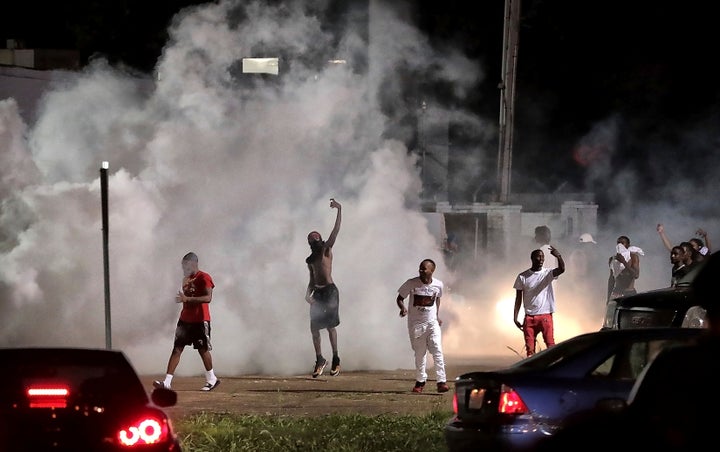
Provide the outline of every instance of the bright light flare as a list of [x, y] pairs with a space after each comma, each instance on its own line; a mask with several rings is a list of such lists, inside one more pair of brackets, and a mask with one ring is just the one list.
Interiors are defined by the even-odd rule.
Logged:
[[133, 446], [141, 444], [153, 444], [157, 443], [166, 437], [167, 433], [167, 426], [154, 418], [146, 418], [133, 425], [119, 431], [118, 435], [118, 439], [121, 444], [127, 446]]
[[[513, 332], [517, 332], [518, 330], [512, 319], [515, 297], [512, 295], [508, 295], [499, 298], [495, 303], [495, 317], [494, 319], [496, 328], [501, 331]], [[518, 319], [522, 324], [524, 316], [524, 311], [521, 307]]]
[[46, 385], [29, 386], [26, 391], [26, 394], [29, 400], [29, 408], [66, 408], [67, 404], [67, 399], [70, 393], [68, 386]]
[[[512, 287], [512, 279], [505, 275], [505, 279], [499, 276], [492, 279], [494, 283], [480, 284], [463, 294], [453, 293], [443, 296], [440, 317], [447, 321], [444, 325], [443, 338], [443, 346], [445, 354], [456, 358], [493, 357], [504, 359], [526, 358], [523, 334], [514, 323], [513, 315], [516, 291]], [[587, 283], [567, 277], [563, 279], [564, 274], [555, 284], [556, 311], [553, 315], [555, 342], [557, 343], [580, 334], [601, 329], [605, 309], [604, 300], [596, 300], [604, 294]], [[547, 347], [539, 334], [535, 351], [541, 351]], [[521, 305], [517, 319], [521, 324], [524, 320], [524, 307]]]
[[[480, 294], [477, 299], [462, 296], [458, 294], [454, 294], [446, 300], [444, 296], [441, 311], [441, 317], [451, 318], [452, 322], [443, 334], [443, 347], [446, 354], [458, 357], [468, 358], [482, 356], [491, 356], [511, 359], [516, 357], [515, 347], [522, 347], [522, 335], [512, 321], [512, 317], [514, 298], [505, 294], [504, 298], [494, 294], [490, 294], [484, 299]], [[443, 311], [449, 313], [443, 315]]]
[[33, 397], [52, 396], [56, 396], [65, 397], [69, 394], [69, 390], [66, 388], [44, 388], [29, 388], [27, 392], [28, 396]]

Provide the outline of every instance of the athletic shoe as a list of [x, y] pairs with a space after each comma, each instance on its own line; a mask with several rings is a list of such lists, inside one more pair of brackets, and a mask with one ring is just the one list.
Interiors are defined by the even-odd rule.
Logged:
[[332, 376], [336, 376], [340, 374], [340, 369], [341, 371], [340, 364], [340, 360], [338, 356], [334, 356], [332, 362], [332, 366], [330, 371], [330, 375]]
[[444, 393], [449, 391], [449, 388], [446, 382], [438, 382], [437, 385], [437, 392], [440, 393]]
[[312, 375], [313, 378], [316, 378], [322, 374], [327, 364], [327, 360], [323, 358], [320, 359], [322, 360], [317, 360]]
[[153, 380], [153, 387], [157, 389], [163, 388], [167, 389], [171, 389], [170, 386], [165, 385], [164, 381], [159, 380], [155, 380], [154, 382]]
[[218, 379], [217, 379], [214, 384], [209, 382], [205, 382], [207, 383], [201, 388], [201, 390], [206, 391], [210, 391], [214, 389], [219, 385], [221, 381]]
[[413, 393], [422, 393], [425, 385], [425, 382], [422, 382], [416, 381], [414, 386], [412, 390]]

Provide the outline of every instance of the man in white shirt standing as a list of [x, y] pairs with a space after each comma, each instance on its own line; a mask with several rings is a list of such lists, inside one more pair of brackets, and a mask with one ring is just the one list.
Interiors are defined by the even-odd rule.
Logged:
[[[419, 393], [423, 391], [427, 377], [426, 364], [428, 351], [432, 354], [436, 372], [437, 392], [442, 393], [447, 392], [449, 388], [446, 382], [446, 374], [442, 348], [441, 321], [439, 317], [440, 302], [444, 287], [443, 282], [433, 276], [436, 266], [435, 262], [430, 259], [424, 259], [419, 265], [419, 276], [406, 280], [398, 290], [398, 295], [396, 299], [400, 317], [408, 316], [408, 328], [411, 345], [414, 352], [416, 371], [416, 382], [411, 392]], [[404, 300], [409, 297], [408, 308], [405, 307]]]
[[[557, 260], [558, 265], [555, 269], [544, 268], [545, 254], [540, 248], [531, 252], [531, 268], [520, 273], [517, 277], [513, 286], [516, 291], [513, 320], [517, 327], [523, 332], [527, 357], [531, 356], [535, 353], [537, 336], [541, 333], [547, 348], [555, 345], [553, 315], [555, 308], [555, 301], [553, 287], [553, 281], [560, 275], [565, 272], [565, 264], [561, 254], [553, 246], [549, 246], [550, 252]], [[521, 304], [524, 306], [525, 316], [523, 323], [518, 322], [518, 316]]]

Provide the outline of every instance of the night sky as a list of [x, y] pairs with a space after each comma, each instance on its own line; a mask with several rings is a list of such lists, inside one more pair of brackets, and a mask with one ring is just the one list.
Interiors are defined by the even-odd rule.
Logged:
[[[523, 0], [517, 83], [513, 178], [513, 191], [598, 191], [601, 203], [604, 190], [586, 186], [588, 168], [600, 160], [612, 158], [612, 168], [632, 168], [642, 184], [659, 185], [672, 171], [704, 177], [703, 157], [718, 150], [717, 133], [693, 140], [694, 128], [704, 126], [717, 132], [720, 71], [713, 57], [719, 38], [711, 5], [699, 7], [673, 2], [607, 0], [603, 2]], [[40, 16], [37, 7], [26, 2], [14, 2], [2, 19], [3, 38], [20, 39], [27, 48], [74, 48], [80, 51], [83, 64], [96, 56], [141, 72], [151, 72], [167, 40], [167, 28], [174, 14], [183, 8], [204, 2], [185, 0], [142, 1], [138, 0], [112, 1], [75, 0], [64, 2], [48, 2]], [[484, 67], [485, 76], [474, 92], [457, 102], [493, 122], [498, 118], [504, 1], [417, 1], [408, 17], [438, 46], [453, 45]], [[617, 138], [613, 144], [584, 142], [598, 124], [614, 123]], [[673, 161], [672, 167], [647, 171], [647, 161]], [[450, 141], [473, 140], [460, 130]], [[553, 169], [539, 175], [537, 167]]]

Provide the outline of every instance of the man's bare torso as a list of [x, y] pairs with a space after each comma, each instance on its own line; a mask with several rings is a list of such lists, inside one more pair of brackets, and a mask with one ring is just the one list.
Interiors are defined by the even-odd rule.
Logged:
[[314, 253], [307, 258], [307, 261], [314, 287], [318, 288], [323, 287], [329, 284], [333, 284], [332, 275], [332, 266], [333, 256], [331, 247], [325, 246], [322, 251], [316, 254]]

